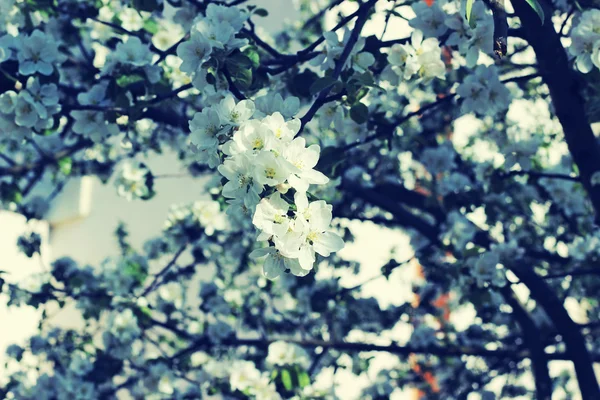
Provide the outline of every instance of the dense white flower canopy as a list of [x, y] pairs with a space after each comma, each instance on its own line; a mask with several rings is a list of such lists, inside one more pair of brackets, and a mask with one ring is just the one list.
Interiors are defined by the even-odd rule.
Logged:
[[[267, 33], [262, 25], [270, 12], [245, 0], [7, 0], [0, 1], [0, 205], [31, 220], [44, 219], [54, 198], [75, 178], [94, 174], [130, 202], [153, 201], [156, 179], [177, 179], [159, 174], [144, 160], [170, 151], [205, 196], [190, 204], [173, 204], [162, 230], [138, 249], [130, 243], [126, 226], [114, 224], [119, 251], [96, 266], [80, 265], [66, 256], [53, 261], [45, 272], [17, 282], [0, 272], [0, 289], [12, 307], [29, 306], [44, 310], [38, 334], [8, 348], [7, 376], [0, 378], [0, 397], [11, 399], [332, 399], [493, 399], [600, 399], [595, 364], [599, 362], [600, 144], [593, 128], [600, 120], [600, 11], [594, 1], [504, 0], [289, 0], [299, 18], [283, 22], [284, 30]], [[76, 309], [84, 322], [77, 330], [52, 326], [49, 315], [62, 308]], [[16, 245], [29, 258], [41, 252], [41, 237], [24, 231]], [[393, 242], [401, 233], [408, 243], [382, 255], [378, 242]], [[355, 239], [371, 227], [378, 233], [365, 243]]]

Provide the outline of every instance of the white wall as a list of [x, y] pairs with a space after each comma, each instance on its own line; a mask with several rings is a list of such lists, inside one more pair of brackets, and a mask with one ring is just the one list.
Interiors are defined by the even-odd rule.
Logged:
[[[116, 190], [111, 181], [105, 185], [94, 177], [89, 177], [91, 185], [69, 195], [90, 196], [91, 202], [88, 215], [80, 215], [78, 219], [70, 222], [53, 221], [50, 237], [50, 244], [53, 259], [63, 256], [69, 256], [81, 263], [96, 265], [108, 256], [117, 254], [117, 242], [113, 234], [120, 220], [124, 222], [130, 235], [131, 245], [140, 250], [142, 245], [149, 238], [159, 236], [169, 208], [172, 204], [189, 202], [202, 198], [203, 180], [185, 176], [186, 172], [180, 168], [175, 156], [170, 154], [153, 157], [144, 161], [155, 175], [182, 175], [178, 177], [160, 178], [155, 181], [156, 196], [149, 201], [135, 200], [130, 202], [116, 194]], [[71, 206], [72, 198], [57, 198], [58, 208]]]

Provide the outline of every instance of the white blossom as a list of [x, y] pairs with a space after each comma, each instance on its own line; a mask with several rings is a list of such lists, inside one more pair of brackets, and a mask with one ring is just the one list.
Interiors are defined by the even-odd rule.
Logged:
[[268, 354], [266, 359], [267, 363], [278, 366], [298, 365], [308, 369], [310, 364], [310, 360], [305, 350], [296, 344], [283, 341], [277, 341], [270, 344], [268, 350]]
[[575, 64], [578, 70], [584, 73], [588, 73], [595, 67], [600, 69], [600, 10], [595, 9], [591, 9], [583, 12], [580, 17], [579, 23], [572, 29], [571, 36], [572, 42], [568, 49], [571, 55], [575, 56], [576, 60]]
[[198, 31], [192, 31], [190, 39], [180, 44], [177, 48], [177, 55], [184, 61], [179, 68], [182, 72], [190, 74], [198, 72], [203, 63], [208, 60], [212, 52], [212, 48], [208, 40]]
[[118, 195], [125, 198], [129, 201], [140, 198], [144, 198], [150, 194], [150, 190], [146, 182], [149, 172], [148, 168], [137, 166], [133, 163], [125, 163], [122, 168], [121, 172], [114, 184], [117, 189]]
[[53, 65], [58, 61], [58, 48], [57, 44], [53, 39], [43, 32], [39, 30], [35, 30], [29, 37], [24, 37], [21, 41], [21, 45], [17, 54], [19, 63], [19, 72], [23, 75], [31, 75], [37, 73], [48, 76], [52, 74], [53, 70]]
[[424, 35], [428, 37], [439, 37], [445, 33], [448, 28], [445, 23], [446, 13], [441, 8], [437, 1], [430, 5], [423, 2], [416, 2], [411, 6], [416, 15], [417, 16], [409, 21], [409, 25], [414, 28], [423, 32]]

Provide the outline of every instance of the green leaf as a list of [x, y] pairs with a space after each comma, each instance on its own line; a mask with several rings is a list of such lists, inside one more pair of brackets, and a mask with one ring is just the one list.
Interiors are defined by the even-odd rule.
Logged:
[[298, 374], [298, 378], [299, 386], [302, 388], [310, 385], [310, 378], [307, 372], [305, 371], [299, 371]]
[[467, 0], [466, 3], [466, 19], [472, 29], [474, 29], [476, 24], [474, 20], [472, 18], [472, 9], [474, 2], [474, 0]]
[[380, 86], [376, 84], [373, 76], [371, 72], [363, 72], [365, 73], [358, 74], [358, 73], [353, 76], [352, 79], [364, 86], [370, 87], [377, 88], [383, 91], [385, 91], [385, 89]]
[[310, 91], [311, 95], [314, 95], [318, 93], [327, 88], [331, 87], [337, 80], [336, 80], [331, 77], [326, 76], [316, 80], [310, 87]]
[[253, 64], [252, 60], [246, 55], [240, 52], [236, 52], [229, 56], [226, 61], [227, 66], [231, 69], [246, 68], [250, 68]]
[[249, 88], [251, 85], [253, 76], [252, 69], [239, 69], [236, 73], [232, 75], [236, 83], [239, 88], [244, 90]]
[[329, 177], [335, 177], [339, 165], [343, 163], [345, 157], [341, 157], [339, 150], [336, 146], [329, 146], [322, 149], [316, 169]]
[[67, 176], [71, 174], [72, 168], [72, 159], [69, 157], [64, 157], [60, 159], [59, 159], [57, 163], [58, 163], [59, 169], [63, 174]]
[[130, 75], [126, 75], [119, 77], [116, 81], [117, 85], [120, 87], [126, 87], [135, 83], [142, 81], [146, 80], [145, 79], [144, 77], [138, 74], [132, 74]]
[[369, 111], [367, 106], [362, 103], [359, 102], [352, 106], [350, 110], [350, 116], [356, 123], [361, 124], [365, 123], [368, 119], [369, 115]]
[[319, 77], [314, 72], [307, 69], [302, 72], [294, 75], [287, 85], [291, 93], [295, 96], [305, 98], [309, 98], [313, 95], [309, 92], [312, 85]]
[[19, 187], [15, 183], [0, 182], [0, 198], [2, 201], [19, 203], [22, 201], [23, 197]]
[[260, 65], [260, 56], [255, 46], [250, 46], [244, 50], [243, 53], [246, 57], [250, 60], [252, 68], [257, 69]]
[[143, 24], [143, 29], [153, 35], [157, 33], [159, 28], [158, 24], [155, 19], [152, 18], [146, 19]]
[[140, 264], [136, 262], [131, 261], [126, 264], [124, 271], [125, 275], [129, 276], [141, 283], [145, 280], [148, 274], [146, 268]]
[[262, 8], [258, 8], [252, 13], [255, 15], [259, 16], [264, 17], [268, 16], [268, 11], [266, 9]]
[[285, 369], [281, 371], [281, 380], [286, 390], [292, 390], [293, 388], [292, 378], [290, 373], [289, 370]]
[[541, 21], [542, 26], [544, 24], [545, 18], [544, 12], [540, 4], [537, 0], [526, 0], [526, 1], [538, 15]]

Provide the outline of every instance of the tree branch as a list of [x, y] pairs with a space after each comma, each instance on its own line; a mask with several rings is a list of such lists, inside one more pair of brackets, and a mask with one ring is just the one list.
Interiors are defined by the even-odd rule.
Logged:
[[504, 0], [488, 0], [487, 3], [492, 12], [494, 25], [494, 40], [493, 47], [495, 55], [499, 58], [503, 58], [507, 53], [507, 48], [508, 26], [507, 17]]
[[[361, 6], [357, 12], [358, 17], [349, 39], [345, 46], [343, 51], [336, 63], [331, 79], [337, 80], [340, 76], [345, 64], [358, 40], [363, 27], [367, 20], [370, 10], [378, 0], [370, 0]], [[331, 90], [331, 86], [328, 86], [321, 91], [313, 104], [307, 112], [301, 119], [301, 127], [298, 133], [299, 135], [306, 125], [314, 116], [320, 107], [326, 103], [327, 96]]]
[[[365, 343], [312, 340], [301, 340], [290, 338], [279, 337], [267, 339], [252, 339], [234, 338], [222, 340], [219, 344], [225, 346], [247, 346], [265, 349], [272, 343], [278, 341], [283, 341], [296, 344], [303, 347], [330, 349], [353, 352], [366, 352], [371, 351], [388, 353], [403, 356], [414, 354], [434, 355], [440, 357], [453, 357], [472, 356], [518, 360], [530, 358], [530, 352], [516, 349], [506, 349], [490, 350], [482, 348], [443, 346], [417, 347], [409, 345], [404, 346], [396, 345], [378, 345]], [[204, 337], [197, 340], [188, 347], [181, 350], [173, 355], [171, 359], [181, 358], [207, 347], [214, 347], [216, 344]], [[544, 355], [552, 360], [568, 360], [568, 355], [561, 353], [549, 353]], [[600, 354], [594, 357], [600, 362]]]
[[[582, 182], [589, 195], [596, 213], [596, 222], [600, 221], [600, 185], [592, 185], [591, 181], [592, 175], [600, 170], [600, 147], [586, 118], [584, 104], [574, 72], [570, 66], [564, 49], [552, 23], [540, 24], [540, 19], [527, 2], [523, 0], [514, 0], [513, 6], [521, 21], [526, 38], [535, 51], [541, 75], [549, 90], [556, 114], [562, 126], [567, 144], [574, 161], [577, 165]], [[518, 268], [514, 272], [530, 289], [533, 297], [542, 305], [552, 319], [556, 327], [564, 338], [567, 349], [573, 360], [583, 400], [600, 399], [600, 390], [583, 336], [551, 289], [533, 270]], [[552, 15], [552, 9], [545, 1], [541, 0], [540, 3], [548, 16]]]
[[[578, 167], [582, 183], [589, 195], [596, 213], [596, 223], [600, 222], [600, 185], [592, 186], [591, 181], [592, 175], [600, 170], [600, 147], [594, 135], [585, 113], [584, 101], [582, 97], [575, 73], [570, 66], [565, 50], [562, 45], [558, 34], [550, 22], [541, 25], [539, 17], [525, 0], [515, 0], [513, 5], [517, 14], [521, 20], [526, 39], [534, 49], [542, 78], [548, 86], [555, 112], [562, 126], [567, 144], [574, 161]], [[540, 3], [548, 16], [552, 15], [552, 8], [543, 0]], [[596, 398], [600, 398], [600, 394], [596, 391]]]
[[514, 292], [509, 286], [505, 286], [502, 290], [504, 297], [513, 310], [513, 314], [519, 325], [523, 334], [524, 341], [529, 351], [537, 394], [536, 399], [541, 400], [551, 400], [553, 386], [548, 367], [548, 357], [544, 350], [543, 342], [541, 340], [542, 336], [540, 331], [535, 324], [527, 311], [516, 296]]

